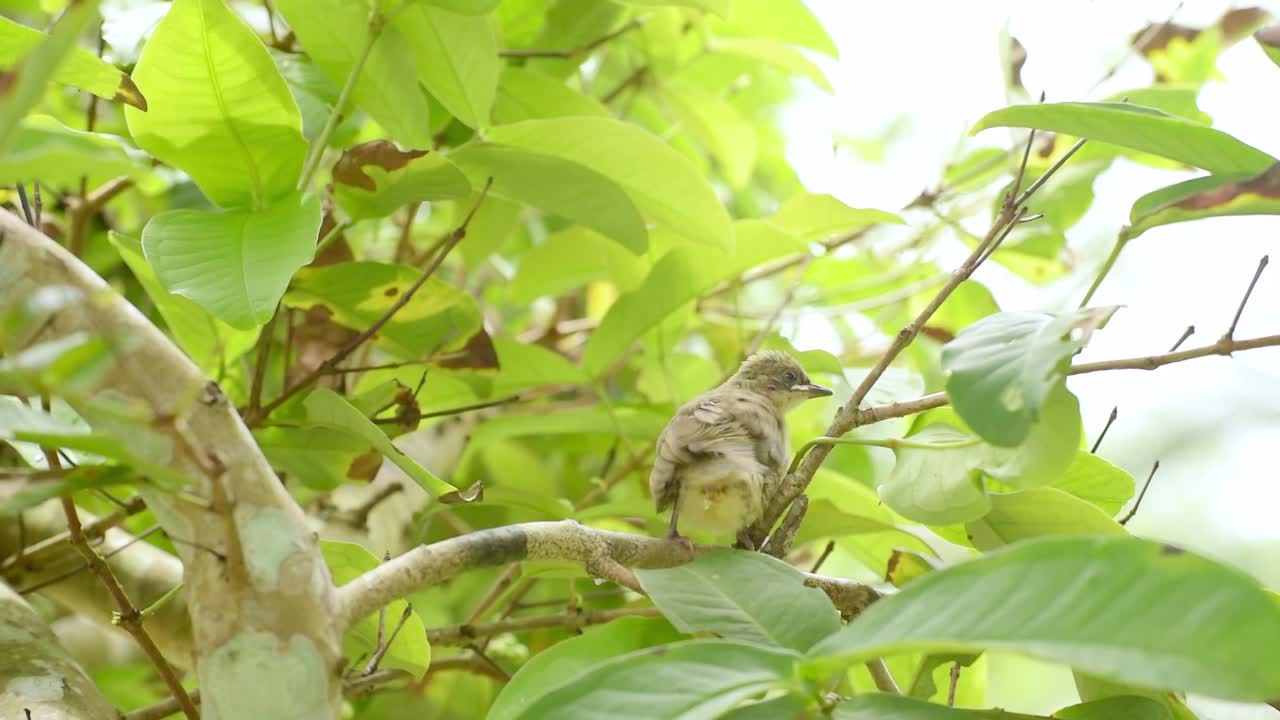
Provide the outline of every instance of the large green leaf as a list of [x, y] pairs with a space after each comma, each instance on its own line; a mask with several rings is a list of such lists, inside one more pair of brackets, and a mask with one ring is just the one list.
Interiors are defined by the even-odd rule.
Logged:
[[395, 446], [382, 430], [342, 396], [325, 387], [311, 392], [304, 401], [308, 422], [314, 425], [340, 430], [355, 434], [377, 449], [423, 488], [427, 493], [436, 498], [463, 499], [469, 500], [473, 498], [460, 496], [454, 486], [439, 478]]
[[201, 369], [212, 376], [231, 362], [253, 347], [258, 335], [257, 329], [242, 330], [234, 328], [212, 315], [194, 301], [166, 290], [145, 258], [140, 240], [113, 232], [109, 233], [109, 239], [154, 304], [176, 342]]
[[420, 0], [427, 3], [456, 13], [474, 15], [481, 15], [491, 12], [500, 5], [501, 0]]
[[419, 78], [426, 87], [455, 118], [474, 129], [490, 125], [490, 114], [497, 88], [500, 64], [496, 39], [490, 18], [483, 14], [461, 14], [425, 3], [414, 3], [395, 14], [393, 22], [413, 48]]
[[743, 701], [765, 691], [786, 687], [793, 682], [794, 668], [800, 657], [792, 651], [767, 648], [753, 644], [718, 640], [693, 640], [632, 652], [597, 664], [539, 698], [512, 717], [522, 720], [597, 720], [605, 717], [617, 720], [713, 720]]
[[980, 709], [958, 708], [931, 703], [921, 699], [906, 696], [874, 693], [859, 695], [837, 705], [831, 717], [835, 720], [1047, 720], [1042, 717], [1009, 712], [997, 709]]
[[424, 150], [401, 150], [387, 140], [375, 140], [346, 149], [333, 168], [333, 199], [355, 220], [387, 216], [409, 203], [464, 198], [471, 194], [471, 186], [466, 177], [444, 155]]
[[664, 569], [635, 571], [644, 590], [663, 613], [677, 628], [686, 633], [712, 632], [727, 639], [748, 641], [803, 651], [840, 629], [839, 618], [826, 595], [820, 590], [804, 586], [804, 574], [791, 565], [761, 553], [732, 550], [718, 550], [705, 553], [691, 563]]
[[176, 0], [145, 46], [134, 71], [134, 79], [150, 101], [146, 112], [128, 106], [125, 113], [130, 132], [139, 145], [164, 162], [184, 170], [213, 202], [224, 207], [266, 207], [295, 189], [306, 151], [298, 108], [281, 74], [257, 35], [220, 0]]
[[593, 281], [611, 282], [623, 291], [634, 289], [643, 279], [646, 269], [644, 261], [624, 249], [619, 245], [585, 227], [575, 226], [552, 235], [520, 258], [516, 274], [509, 286], [510, 299], [517, 303], [528, 303], [542, 296], [553, 296]]
[[1121, 232], [1125, 240], [1137, 237], [1149, 229], [1163, 225], [1215, 217], [1242, 215], [1280, 215], [1280, 163], [1276, 163], [1259, 175], [1213, 175], [1185, 181], [1148, 193], [1137, 200], [1130, 211], [1130, 225]]
[[15, 441], [41, 444], [56, 448], [66, 448], [107, 458], [128, 461], [130, 457], [129, 453], [116, 439], [102, 432], [96, 432], [85, 423], [73, 423], [25, 404], [18, 398], [10, 396], [0, 396], [0, 441]]
[[734, 223], [735, 250], [730, 254], [713, 248], [689, 246], [680, 247], [666, 254], [652, 269], [642, 286], [621, 296], [611, 307], [590, 339], [583, 357], [584, 368], [593, 376], [599, 375], [614, 363], [634, 341], [683, 305], [720, 282], [736, 276], [748, 269], [779, 256], [805, 250], [805, 244], [764, 221], [747, 220]]
[[[412, 46], [395, 24], [385, 25], [372, 47], [352, 89], [351, 98], [355, 105], [367, 112], [397, 141], [406, 147], [423, 148], [433, 147], [429, 121], [430, 107], [426, 93], [415, 74], [405, 71], [417, 65]], [[312, 58], [340, 88], [344, 85], [366, 44], [370, 19], [368, 3], [345, 0], [281, 0], [273, 3]]]
[[497, 416], [486, 421], [473, 431], [469, 447], [481, 447], [491, 442], [516, 437], [531, 436], [620, 434], [632, 438], [653, 438], [660, 432], [668, 419], [665, 414], [654, 411], [629, 408], [618, 408], [611, 414], [604, 408], [591, 408], [582, 410], [572, 410], [543, 415], [513, 413]]
[[796, 237], [810, 241], [823, 240], [835, 235], [849, 233], [876, 224], [904, 224], [902, 218], [895, 214], [875, 209], [852, 208], [831, 195], [802, 192], [791, 196], [765, 221]]
[[725, 179], [731, 188], [741, 189], [750, 182], [757, 156], [758, 138], [753, 124], [730, 103], [691, 83], [673, 83], [662, 85], [661, 97], [681, 125], [703, 145], [723, 170]]
[[557, 78], [515, 67], [504, 67], [500, 76], [497, 96], [492, 111], [493, 121], [502, 125], [529, 119], [582, 115], [586, 116], [609, 117], [608, 110], [596, 100], [566, 85]]
[[967, 424], [987, 441], [998, 446], [1012, 447], [1024, 442], [1052, 390], [1062, 385], [1072, 356], [1082, 348], [1093, 328], [1106, 319], [1115, 308], [1096, 310], [1083, 310], [1058, 315], [1018, 312], [1005, 312], [989, 316], [966, 328], [942, 349], [942, 368], [949, 373], [946, 389], [952, 405]]
[[[343, 651], [350, 662], [367, 662], [379, 648], [381, 638], [390, 638], [405, 612], [409, 613], [384, 655], [379, 667], [404, 669], [416, 677], [426, 672], [431, 660], [431, 650], [424, 625], [416, 613], [410, 611], [406, 600], [394, 600], [386, 606], [382, 632], [379, 631], [379, 615], [375, 613], [354, 623], [343, 638]], [[378, 558], [362, 546], [354, 543], [324, 540], [320, 544], [321, 551], [333, 577], [334, 584], [341, 586], [380, 565]]]
[[1062, 383], [1052, 387], [1041, 405], [1039, 413], [1021, 444], [1015, 448], [992, 447], [983, 468], [986, 473], [997, 480], [1017, 489], [1040, 487], [1057, 481], [1074, 460], [1082, 435], [1082, 427], [1078, 400]]
[[838, 634], [810, 649], [814, 672], [840, 668], [857, 659], [921, 650], [933, 652], [996, 649], [1017, 652], [1145, 687], [1183, 690], [1227, 699], [1257, 701], [1280, 696], [1280, 667], [1271, 661], [1280, 642], [1280, 608], [1253, 579], [1239, 571], [1177, 548], [1129, 537], [1057, 538], [1026, 541], [988, 556], [927, 574], [869, 608]]
[[1110, 516], [1114, 516], [1134, 496], [1135, 482], [1132, 475], [1096, 455], [1079, 449], [1071, 463], [1053, 486], [1100, 508]]
[[988, 114], [974, 126], [973, 132], [993, 127], [1024, 127], [1063, 133], [1153, 154], [1217, 173], [1259, 173], [1275, 163], [1275, 158], [1221, 131], [1153, 109], [1125, 103], [1088, 103], [1069, 102], [1011, 106]]
[[260, 210], [231, 210], [220, 212], [177, 210], [155, 215], [143, 230], [142, 243], [146, 258], [167, 290], [190, 299], [214, 316], [241, 330], [265, 323], [274, 312], [294, 272], [312, 260], [321, 219], [319, 198], [294, 193]]
[[[299, 272], [284, 299], [287, 305], [300, 308], [325, 307], [332, 313], [335, 322], [356, 330], [364, 330], [379, 319], [422, 274], [409, 266], [365, 261], [359, 261], [303, 269]], [[481, 328], [481, 313], [473, 298], [463, 291], [433, 276], [412, 297], [379, 331], [379, 339], [397, 354], [409, 358], [421, 358], [435, 352], [460, 346]]]
[[989, 448], [970, 435], [944, 424], [934, 424], [907, 438], [914, 443], [932, 445], [936, 447], [906, 447], [895, 450], [897, 460], [890, 475], [878, 488], [880, 496], [892, 509], [909, 519], [926, 524], [941, 525], [978, 519], [989, 511], [990, 502], [981, 484], [980, 466], [987, 460]]
[[499, 397], [531, 388], [558, 385], [571, 385], [586, 384], [590, 380], [582, 370], [554, 351], [538, 345], [522, 343], [509, 337], [494, 337], [493, 342], [502, 370], [494, 380], [493, 394]]
[[[105, 99], [121, 102], [144, 110], [148, 108], [146, 100], [128, 75], [88, 50], [80, 47], [73, 47], [59, 65], [53, 75], [54, 81], [79, 88]], [[0, 68], [12, 68], [18, 64], [41, 43], [47, 41], [48, 35], [20, 24], [5, 17], [0, 17]]]
[[1166, 706], [1154, 700], [1139, 696], [1118, 696], [1074, 705], [1057, 710], [1053, 713], [1053, 717], [1063, 720], [1111, 720], [1119, 718], [1126, 720], [1171, 720], [1172, 714]]
[[519, 148], [538, 154], [564, 159], [591, 169], [617, 183], [644, 213], [678, 234], [695, 242], [728, 247], [731, 236], [729, 218], [713, 189], [688, 159], [657, 137], [636, 126], [607, 118], [585, 117], [563, 117], [532, 120], [491, 128], [486, 133], [486, 140], [495, 144]]
[[832, 88], [821, 68], [798, 50], [782, 43], [762, 38], [734, 38], [717, 40], [713, 47], [715, 52], [753, 60], [776, 67], [789, 73], [807, 78], [819, 87], [831, 93]]
[[355, 481], [367, 482], [372, 480], [381, 463], [381, 454], [367, 441], [355, 434], [326, 427], [268, 427], [254, 430], [254, 438], [274, 468], [281, 472], [283, 477], [296, 478], [303, 486], [322, 491], [331, 490], [343, 483]]
[[835, 43], [802, 0], [733, 0], [729, 20], [709, 19], [708, 24], [716, 34], [737, 37], [762, 37], [802, 46], [837, 58], [838, 53]]
[[514, 720], [523, 709], [556, 687], [597, 664], [627, 653], [676, 640], [680, 636], [666, 620], [634, 617], [624, 617], [604, 625], [586, 630], [583, 634], [564, 640], [537, 654], [522, 666], [504, 686], [488, 711], [487, 720]]
[[714, 13], [722, 17], [729, 17], [731, 8], [731, 0], [620, 0], [627, 4], [645, 7], [678, 6], [699, 9]]
[[[448, 156], [477, 184], [482, 184], [488, 176], [493, 178], [492, 194], [532, 206], [577, 222], [600, 232], [637, 254], [644, 252], [648, 246], [648, 233], [640, 210], [623, 188], [602, 174], [569, 160], [512, 147], [481, 143], [467, 145]], [[548, 182], [546, 178], [555, 178], [555, 182]]]
[[[75, 48], [78, 39], [97, 14], [97, 1], [87, 1], [71, 5], [61, 17], [49, 36], [26, 52], [22, 50], [0, 50], [4, 55], [21, 56], [20, 64], [13, 70], [4, 67], [5, 85], [0, 93], [0, 158], [12, 142], [14, 132], [21, 120], [44, 96], [49, 81], [53, 78]], [[15, 33], [10, 26], [8, 37], [1, 43], [6, 46], [15, 40]], [[8, 63], [0, 63], [1, 69]]]
[[117, 137], [71, 129], [49, 115], [33, 115], [25, 118], [14, 133], [12, 146], [0, 159], [0, 182], [11, 185], [38, 177], [43, 184], [59, 187], [77, 187], [80, 177], [86, 177], [90, 187], [122, 175], [138, 178], [146, 175], [136, 151], [130, 151]]
[[1124, 528], [1100, 509], [1059, 489], [1047, 487], [1030, 489], [1015, 493], [990, 495], [991, 508], [985, 516], [966, 524], [967, 533], [974, 546], [980, 550], [989, 550], [1024, 539], [1049, 535], [1095, 535], [1124, 534]]

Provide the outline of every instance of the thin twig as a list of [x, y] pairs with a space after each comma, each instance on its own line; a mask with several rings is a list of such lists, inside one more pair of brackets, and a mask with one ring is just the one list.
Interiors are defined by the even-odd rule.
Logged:
[[84, 246], [87, 239], [87, 227], [90, 220], [94, 217], [114, 198], [134, 185], [134, 180], [127, 176], [119, 176], [105, 183], [97, 189], [83, 197], [83, 202], [74, 203], [68, 210], [68, 220], [67, 243], [68, 250], [78, 257], [83, 254]]
[[828, 541], [828, 542], [816, 561], [810, 569], [809, 573], [817, 573], [825, 562], [833, 552], [835, 547], [835, 540]]
[[1239, 305], [1229, 327], [1223, 336], [1228, 339], [1232, 338], [1237, 327], [1238, 323], [1254, 289], [1267, 265], [1269, 261], [1269, 257], [1265, 254], [1259, 262], [1255, 272]]
[[[27, 547], [21, 547], [15, 554], [0, 561], [0, 576], [16, 567], [29, 568], [35, 567], [42, 556], [56, 552], [63, 547], [70, 544], [70, 531], [46, 538]], [[82, 527], [82, 534], [86, 539], [95, 540], [102, 537], [108, 529], [117, 526], [130, 516], [138, 514], [145, 509], [145, 505], [140, 497], [134, 496], [125, 502], [125, 507], [118, 511], [98, 519]]]
[[1103, 428], [1090, 450], [1090, 454], [1096, 454], [1098, 449], [1110, 428], [1118, 417], [1118, 407], [1113, 407]]
[[[373, 656], [370, 660], [363, 673], [367, 676], [372, 674], [378, 670], [378, 666], [393, 643], [396, 637], [411, 616], [413, 612], [412, 606], [406, 602], [406, 606], [399, 619], [398, 623], [384, 643], [379, 638], [379, 644]], [[380, 636], [382, 629], [380, 625]]]
[[889, 670], [881, 658], [876, 658], [866, 662], [866, 666], [876, 687], [880, 692], [898, 695], [902, 694], [900, 689]]
[[1177, 341], [1170, 348], [1169, 352], [1174, 352], [1189, 338], [1195, 333], [1195, 329], [1194, 325], [1189, 325], [1184, 331]]
[[249, 414], [256, 414], [261, 403], [261, 394], [270, 352], [270, 345], [273, 338], [275, 325], [283, 307], [282, 303], [278, 303], [270, 318], [260, 332], [255, 365], [252, 378], [248, 409]]
[[601, 98], [601, 104], [608, 105], [626, 90], [639, 84], [648, 73], [650, 69], [648, 65], [641, 65]]
[[957, 661], [953, 663], [952, 667], [949, 674], [949, 683], [947, 697], [947, 706], [954, 706], [961, 669], [961, 663]]
[[1152, 480], [1160, 465], [1159, 460], [1155, 461], [1149, 474], [1134, 504], [1124, 517], [1117, 522], [1122, 525], [1126, 525], [1129, 520], [1131, 520], [1136, 513], [1150, 485]]
[[564, 50], [519, 49], [502, 50], [498, 53], [500, 57], [511, 58], [536, 58], [569, 59], [581, 54], [585, 54], [643, 24], [643, 19], [636, 18], [615, 30], [593, 40], [570, 49]]
[[463, 624], [427, 629], [428, 642], [433, 645], [465, 645], [476, 639], [508, 633], [550, 628], [578, 629], [587, 626], [601, 624], [623, 617], [661, 617], [660, 611], [651, 607], [640, 607], [560, 613], [505, 620], [479, 625]]
[[489, 178], [460, 225], [447, 236], [448, 240], [418, 277], [397, 299], [386, 311], [367, 328], [297, 382], [287, 388], [274, 400], [263, 407], [258, 413], [248, 416], [249, 425], [255, 424], [298, 392], [309, 386], [348, 357], [357, 349], [373, 337], [409, 302], [439, 267], [452, 249], [466, 236], [467, 228], [487, 196], [493, 180]]
[[473, 625], [521, 575], [521, 565], [513, 564], [503, 571], [482, 597], [464, 623], [466, 625]]
[[[38, 591], [62, 581], [89, 568], [84, 562], [79, 562], [76, 566], [17, 591], [21, 595], [27, 595]], [[160, 530], [160, 525], [154, 525], [130, 537], [126, 542], [101, 555], [104, 560], [109, 559]]]
[[21, 207], [27, 224], [34, 228], [40, 229], [36, 226], [34, 217], [24, 183], [18, 182], [16, 187]]

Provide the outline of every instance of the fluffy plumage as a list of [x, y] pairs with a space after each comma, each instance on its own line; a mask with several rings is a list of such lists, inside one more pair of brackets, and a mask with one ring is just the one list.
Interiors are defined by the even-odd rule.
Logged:
[[743, 531], [760, 517], [767, 497], [776, 491], [787, 466], [787, 436], [784, 419], [785, 413], [807, 399], [831, 394], [831, 390], [812, 384], [800, 365], [791, 356], [775, 351], [765, 351], [748, 358], [733, 376], [720, 386], [701, 395], [682, 406], [660, 435], [650, 485], [657, 511], [673, 510], [668, 537], [680, 538], [676, 523], [682, 518], [699, 529], [716, 534], [736, 533], [740, 544], [751, 546]]

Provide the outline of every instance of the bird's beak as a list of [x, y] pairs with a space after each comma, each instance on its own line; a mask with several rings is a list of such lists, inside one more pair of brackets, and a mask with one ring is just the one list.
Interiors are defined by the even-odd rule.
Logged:
[[811, 398], [824, 397], [833, 395], [833, 391], [823, 386], [815, 384], [803, 384], [792, 386], [791, 391], [802, 393]]

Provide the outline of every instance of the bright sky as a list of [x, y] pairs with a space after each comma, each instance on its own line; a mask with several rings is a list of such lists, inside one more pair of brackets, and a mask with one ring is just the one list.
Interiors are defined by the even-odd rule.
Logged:
[[[792, 160], [810, 191], [832, 193], [851, 205], [896, 210], [936, 180], [960, 140], [982, 115], [1005, 104], [998, 48], [999, 34], [1005, 25], [1029, 52], [1022, 78], [1032, 95], [1045, 90], [1050, 101], [1096, 100], [1117, 91], [1150, 85], [1150, 67], [1131, 56], [1112, 80], [1090, 92], [1106, 70], [1125, 54], [1129, 36], [1149, 22], [1166, 20], [1179, 4], [1174, 0], [1098, 2], [912, 0], [897, 3], [808, 0], [841, 50], [839, 62], [821, 62], [836, 90], [832, 96], [810, 88], [786, 117]], [[1143, 479], [1157, 458], [1162, 467], [1130, 528], [1140, 534], [1170, 540], [1246, 567], [1274, 589], [1280, 589], [1280, 475], [1274, 455], [1280, 443], [1280, 349], [1266, 349], [1167, 367], [1154, 372], [1124, 371], [1071, 378], [1069, 385], [1080, 397], [1089, 437], [1096, 437], [1113, 405], [1120, 414], [1099, 453]], [[1092, 303], [1125, 305], [1080, 357], [1084, 361], [1164, 353], [1190, 323], [1199, 330], [1183, 347], [1212, 343], [1224, 332], [1261, 255], [1271, 252], [1276, 263], [1264, 275], [1236, 332], [1238, 338], [1280, 333], [1280, 217], [1226, 218], [1150, 230], [1129, 247]], [[1280, 71], [1250, 39], [1223, 54], [1218, 67], [1224, 79], [1204, 88], [1199, 106], [1212, 117], [1215, 126], [1271, 154], [1280, 156], [1274, 113], [1261, 111], [1280, 95]], [[1068, 235], [1072, 247], [1091, 268], [1101, 263], [1136, 197], [1187, 176], [1119, 162], [1096, 183], [1097, 198], [1089, 213]], [[1035, 288], [995, 268], [984, 268], [978, 277], [993, 288], [1004, 310], [1064, 310], [1079, 302], [1084, 286]], [[907, 123], [881, 163], [866, 162], [848, 151], [832, 152], [834, 133], [874, 140], [896, 121]], [[1231, 6], [1225, 2], [1186, 0], [1173, 18], [1191, 27], [1209, 24]], [[1210, 718], [1278, 717], [1215, 703]], [[1008, 140], [998, 128], [979, 137], [994, 145]], [[805, 332], [798, 343], [822, 344], [823, 332]], [[1253, 3], [1280, 17], [1280, 1]], [[944, 266], [954, 266], [957, 255], [942, 254]]]

